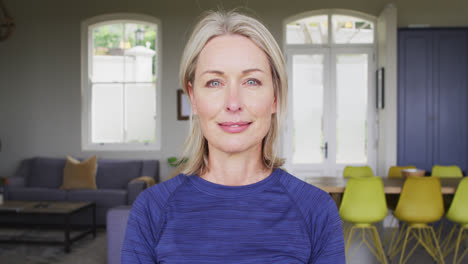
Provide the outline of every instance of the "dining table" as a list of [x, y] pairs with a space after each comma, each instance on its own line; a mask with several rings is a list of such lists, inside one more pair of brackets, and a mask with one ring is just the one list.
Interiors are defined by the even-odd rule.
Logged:
[[[331, 195], [338, 207], [340, 206], [341, 200], [342, 195], [344, 192], [347, 182], [349, 178], [330, 176], [322, 176], [318, 177], [314, 177], [306, 178], [306, 182], [323, 190]], [[400, 194], [406, 178], [395, 178], [381, 177], [383, 182], [384, 187], [384, 191], [386, 195], [398, 195]], [[462, 178], [440, 178], [441, 188], [442, 194], [445, 196], [453, 196], [455, 193], [459, 183]]]

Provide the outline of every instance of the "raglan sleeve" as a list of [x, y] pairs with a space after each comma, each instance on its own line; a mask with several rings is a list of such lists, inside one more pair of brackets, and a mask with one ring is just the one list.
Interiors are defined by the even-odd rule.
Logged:
[[157, 263], [157, 256], [155, 250], [157, 242], [159, 230], [161, 225], [162, 215], [161, 210], [157, 208], [156, 203], [152, 203], [150, 192], [144, 190], [135, 201], [130, 212], [121, 253], [121, 264], [132, 264], [136, 263], [141, 264]]
[[344, 241], [342, 224], [336, 204], [328, 194], [325, 194], [322, 201], [317, 211], [320, 212], [317, 217], [314, 217], [315, 221], [311, 221], [311, 230], [314, 230], [313, 238], [314, 242], [313, 243], [312, 254], [309, 263], [319, 264], [324, 263], [346, 263], [344, 245]]

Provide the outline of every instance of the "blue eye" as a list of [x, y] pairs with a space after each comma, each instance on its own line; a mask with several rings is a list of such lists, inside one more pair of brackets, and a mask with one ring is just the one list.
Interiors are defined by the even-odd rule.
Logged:
[[248, 85], [260, 85], [260, 82], [258, 80], [254, 79], [250, 79], [245, 83]]
[[211, 87], [217, 87], [221, 85], [221, 82], [217, 80], [211, 80], [213, 81], [208, 81], [206, 85], [206, 86]]

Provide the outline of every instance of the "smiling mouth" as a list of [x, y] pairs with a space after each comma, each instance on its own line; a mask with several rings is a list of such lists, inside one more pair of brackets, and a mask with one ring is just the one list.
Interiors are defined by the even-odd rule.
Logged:
[[233, 127], [237, 127], [249, 125], [253, 122], [223, 122], [218, 124], [221, 126]]
[[220, 128], [226, 132], [229, 133], [240, 133], [246, 130], [252, 123], [253, 122], [221, 122], [223, 123], [219, 123]]

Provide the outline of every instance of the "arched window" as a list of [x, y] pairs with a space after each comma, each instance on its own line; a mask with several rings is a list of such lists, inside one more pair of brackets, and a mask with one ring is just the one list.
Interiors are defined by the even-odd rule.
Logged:
[[160, 126], [159, 103], [160, 45], [161, 38], [159, 21], [152, 17], [130, 14], [117, 14], [95, 17], [82, 22], [82, 148], [86, 150], [158, 150], [160, 146]]
[[[347, 15], [337, 14], [330, 12], [326, 14], [313, 15], [293, 20], [286, 25], [286, 44], [326, 44], [330, 43], [335, 44], [370, 44], [374, 43], [374, 30], [375, 26], [373, 22], [365, 18]], [[327, 26], [332, 24], [332, 27]]]

